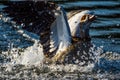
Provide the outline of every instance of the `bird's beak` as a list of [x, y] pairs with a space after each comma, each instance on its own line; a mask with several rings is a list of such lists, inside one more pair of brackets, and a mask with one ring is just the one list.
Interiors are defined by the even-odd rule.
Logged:
[[97, 17], [98, 16], [93, 15], [89, 15], [89, 19], [90, 21], [94, 21]]

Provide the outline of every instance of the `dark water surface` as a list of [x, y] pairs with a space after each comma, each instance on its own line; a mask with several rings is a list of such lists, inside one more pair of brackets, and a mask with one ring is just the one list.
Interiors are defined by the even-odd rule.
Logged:
[[[90, 28], [90, 33], [92, 40], [92, 45], [93, 43], [97, 47], [94, 47], [91, 48], [91, 50], [95, 55], [96, 53], [95, 59], [96, 58], [94, 66], [90, 64], [86, 66], [82, 66], [74, 64], [56, 65], [51, 65], [35, 66], [27, 66], [19, 64], [15, 64], [14, 60], [13, 63], [5, 63], [10, 60], [8, 59], [14, 57], [12, 56], [16, 56], [16, 52], [18, 54], [23, 53], [24, 49], [23, 48], [24, 48], [32, 46], [34, 47], [27, 50], [26, 54], [29, 53], [33, 52], [34, 53], [36, 49], [37, 48], [33, 46], [34, 43], [34, 39], [36, 40], [40, 38], [34, 34], [27, 32], [22, 31], [14, 28], [9, 24], [3, 23], [0, 19], [0, 80], [48, 80], [48, 79], [53, 80], [95, 80], [119, 80], [120, 78], [120, 0], [98, 0], [94, 1], [90, 0], [86, 1], [87, 0], [54, 0], [55, 2], [64, 7], [67, 12], [68, 13], [75, 10], [89, 10], [94, 11], [96, 16], [98, 17], [93, 23]], [[11, 51], [11, 48], [19, 46], [18, 48], [21, 48], [23, 49]], [[0, 6], [0, 11], [3, 6], [1, 4]], [[1, 51], [6, 51], [7, 49], [7, 52], [3, 52]], [[7, 59], [5, 59], [6, 57], [7, 55]]]

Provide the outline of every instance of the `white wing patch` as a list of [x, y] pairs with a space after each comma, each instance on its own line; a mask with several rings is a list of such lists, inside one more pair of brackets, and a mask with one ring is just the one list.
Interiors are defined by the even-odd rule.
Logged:
[[51, 35], [50, 40], [51, 38], [50, 45], [50, 49], [51, 47], [50, 52], [51, 52], [57, 49], [57, 51], [62, 51], [66, 48], [71, 44], [71, 37], [70, 30], [68, 24], [66, 20], [64, 11], [60, 9], [59, 11], [55, 13], [56, 17], [56, 19], [54, 23], [52, 24], [51, 29]]

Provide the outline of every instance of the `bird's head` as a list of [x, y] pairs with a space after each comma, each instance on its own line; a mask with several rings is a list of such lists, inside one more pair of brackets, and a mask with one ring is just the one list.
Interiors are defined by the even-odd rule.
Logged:
[[89, 39], [90, 38], [89, 33], [89, 28], [92, 22], [95, 20], [96, 16], [95, 17], [94, 12], [88, 10], [84, 10], [86, 11], [78, 12], [70, 18], [69, 18], [68, 22], [69, 22], [70, 29], [72, 37], [74, 37], [82, 39]]

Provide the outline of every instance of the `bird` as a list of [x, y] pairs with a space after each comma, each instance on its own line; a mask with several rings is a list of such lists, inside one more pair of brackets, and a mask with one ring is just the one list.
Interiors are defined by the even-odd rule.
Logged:
[[56, 4], [52, 2], [46, 1], [39, 1], [34, 0], [30, 1], [13, 1], [1, 2], [7, 7], [3, 8], [3, 12], [7, 14], [6, 16], [11, 17], [11, 21], [14, 21], [17, 25], [21, 25], [24, 30], [34, 33], [40, 36], [40, 44], [41, 44], [43, 48], [43, 52], [45, 56], [47, 61], [51, 60], [53, 62], [59, 61], [63, 61], [65, 57], [69, 52], [70, 50], [74, 49], [74, 47], [73, 45], [80, 40], [89, 40], [90, 38], [89, 32], [89, 28], [91, 24], [95, 19], [95, 16], [93, 12], [88, 10], [82, 11], [78, 11], [71, 15], [67, 16], [67, 15], [63, 7]]

